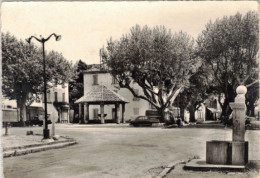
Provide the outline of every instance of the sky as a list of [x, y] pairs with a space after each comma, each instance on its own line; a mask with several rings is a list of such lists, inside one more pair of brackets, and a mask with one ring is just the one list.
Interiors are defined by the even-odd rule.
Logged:
[[[200, 34], [210, 20], [214, 21], [220, 17], [234, 15], [238, 12], [245, 14], [250, 10], [258, 11], [258, 1], [163, 1], [156, 1], [150, 2], [144, 1], [140, 2], [134, 1], [130, 2], [123, 1], [105, 2], [107, 1], [96, 2], [90, 1], [88, 2], [3, 2], [1, 8], [1, 31], [10, 33], [20, 39], [24, 40], [32, 35], [47, 37], [51, 34], [55, 33], [62, 36], [61, 40], [56, 42], [54, 38], [48, 41], [45, 46], [47, 51], [54, 50], [62, 53], [65, 58], [74, 63], [80, 59], [88, 64], [92, 64], [99, 63], [99, 49], [106, 45], [109, 38], [118, 39], [124, 34], [129, 33], [130, 28], [138, 24], [142, 26], [147, 25], [151, 27], [159, 25], [163, 25], [174, 33], [182, 30], [195, 38]], [[38, 46], [38, 42], [34, 41]]]

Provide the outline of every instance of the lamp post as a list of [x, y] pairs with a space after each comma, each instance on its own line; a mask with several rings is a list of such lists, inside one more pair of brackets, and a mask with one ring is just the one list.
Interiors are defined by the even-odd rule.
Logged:
[[47, 118], [47, 88], [46, 77], [46, 73], [45, 56], [45, 42], [46, 42], [53, 36], [55, 36], [56, 41], [58, 41], [62, 38], [61, 37], [60, 35], [56, 35], [55, 33], [52, 33], [49, 37], [45, 38], [38, 38], [34, 36], [29, 37], [29, 38], [25, 40], [30, 44], [32, 39], [34, 38], [35, 39], [42, 44], [43, 60], [43, 69], [44, 85], [44, 98], [45, 114], [45, 126], [43, 130], [44, 139], [49, 139], [49, 134], [50, 136], [49, 132]]

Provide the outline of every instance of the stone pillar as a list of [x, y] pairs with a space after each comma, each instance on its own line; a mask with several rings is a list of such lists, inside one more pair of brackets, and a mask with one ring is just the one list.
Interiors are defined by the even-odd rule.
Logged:
[[115, 123], [117, 123], [118, 117], [118, 116], [117, 113], [118, 115], [117, 109], [118, 111], [117, 104], [115, 104]]
[[122, 123], [125, 123], [124, 112], [125, 114], [125, 103], [122, 103]]
[[70, 123], [70, 109], [68, 107], [67, 116], [67, 123]]
[[84, 120], [87, 124], [89, 120], [89, 103], [85, 103], [84, 106]]
[[79, 103], [79, 122], [81, 125], [82, 121], [82, 105], [83, 104]]
[[245, 99], [245, 95], [247, 91], [246, 87], [244, 86], [240, 86], [236, 89], [237, 95], [234, 103], [230, 103], [230, 106], [233, 111], [232, 113], [233, 121], [232, 142], [233, 141], [245, 141], [245, 119], [246, 115], [245, 114], [246, 110]]
[[230, 106], [233, 111], [232, 113], [233, 121], [232, 140], [232, 155], [231, 153], [232, 159], [232, 165], [245, 165], [248, 161], [248, 144], [245, 140], [245, 119], [246, 115], [245, 114], [246, 110], [245, 99], [245, 95], [248, 89], [244, 86], [239, 86], [236, 90], [237, 95], [234, 103], [230, 103]]
[[100, 108], [101, 114], [100, 112], [101, 116], [101, 124], [104, 124], [105, 123], [104, 116], [104, 103], [102, 103], [100, 104]]
[[120, 123], [119, 112], [119, 104], [115, 104], [115, 115], [116, 123], [119, 124]]

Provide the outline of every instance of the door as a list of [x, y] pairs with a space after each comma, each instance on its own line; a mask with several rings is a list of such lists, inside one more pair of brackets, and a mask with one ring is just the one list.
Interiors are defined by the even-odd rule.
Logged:
[[62, 122], [68, 122], [68, 114], [67, 110], [62, 110]]

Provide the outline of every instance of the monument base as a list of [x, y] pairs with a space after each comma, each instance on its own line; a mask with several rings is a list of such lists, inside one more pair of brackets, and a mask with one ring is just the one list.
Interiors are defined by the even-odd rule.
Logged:
[[206, 144], [206, 163], [209, 164], [229, 165], [244, 165], [248, 163], [248, 142], [230, 141], [220, 141], [214, 140], [212, 141], [207, 141]]
[[246, 166], [244, 165], [228, 165], [214, 164], [210, 164], [206, 163], [206, 161], [202, 159], [194, 159], [184, 165], [184, 170], [201, 171], [229, 171], [240, 172], [244, 172], [246, 170]]

